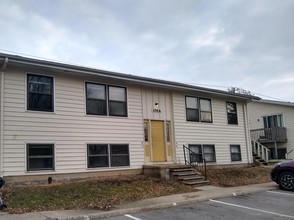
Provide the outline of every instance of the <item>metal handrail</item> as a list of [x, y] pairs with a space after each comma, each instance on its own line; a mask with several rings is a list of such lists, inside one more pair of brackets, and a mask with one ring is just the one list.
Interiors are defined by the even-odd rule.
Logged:
[[207, 179], [207, 175], [206, 160], [201, 156], [193, 151], [189, 148], [187, 146], [183, 145], [184, 156], [185, 164], [188, 165], [189, 165], [195, 169], [202, 174], [205, 178], [206, 181]]
[[294, 153], [293, 148], [292, 150], [285, 154], [285, 159], [288, 159], [288, 155], [292, 153], [293, 151]]

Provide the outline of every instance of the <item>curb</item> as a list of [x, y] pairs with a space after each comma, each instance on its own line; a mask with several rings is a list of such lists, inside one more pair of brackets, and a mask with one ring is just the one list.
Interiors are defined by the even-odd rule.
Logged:
[[143, 207], [128, 208], [117, 210], [86, 215], [77, 216], [66, 218], [60, 218], [56, 219], [52, 218], [47, 218], [47, 220], [92, 220], [113, 217], [128, 214], [134, 214], [136, 213], [149, 211], [167, 208], [178, 206], [189, 205], [194, 203], [207, 201], [210, 199], [218, 199], [227, 197], [232, 196], [241, 196], [253, 193], [258, 192], [266, 191], [276, 189], [276, 186], [265, 186], [264, 188], [246, 189], [240, 190], [236, 190], [236, 192], [232, 192], [233, 190], [232, 188], [231, 191], [223, 193], [219, 195], [206, 195], [199, 198], [193, 198], [189, 199], [186, 201], [175, 202], [161, 203], [157, 205], [151, 205]]

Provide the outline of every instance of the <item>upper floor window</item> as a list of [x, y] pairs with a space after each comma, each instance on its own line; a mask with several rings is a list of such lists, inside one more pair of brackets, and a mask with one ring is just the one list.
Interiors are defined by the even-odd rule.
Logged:
[[207, 99], [199, 99], [200, 101], [200, 110], [201, 122], [212, 122], [212, 113], [211, 104], [211, 100]]
[[127, 117], [127, 101], [126, 88], [113, 86], [108, 86], [108, 90], [106, 85], [97, 84], [93, 83], [86, 83], [86, 114], [99, 115], [120, 116]]
[[90, 83], [86, 83], [86, 112], [87, 114], [100, 115], [106, 115], [107, 106], [106, 103], [106, 86], [104, 85]]
[[109, 86], [108, 88], [109, 94], [109, 115], [112, 116], [127, 116], [127, 103], [126, 92], [126, 88], [122, 87]]
[[53, 83], [53, 77], [39, 75], [31, 74], [27, 74], [27, 108], [28, 110], [53, 112], [54, 110], [54, 106]]
[[194, 121], [199, 122], [199, 121], [203, 122], [207, 122], [211, 123], [212, 121], [212, 114], [211, 101], [210, 99], [206, 99], [188, 96], [186, 96], [186, 117], [187, 121]]
[[233, 124], [237, 125], [238, 123], [237, 107], [236, 103], [234, 102], [226, 102], [227, 116], [228, 125], [229, 124]]
[[284, 127], [283, 115], [281, 114], [276, 114], [278, 115], [274, 115], [264, 116], [263, 118], [264, 128], [282, 127]]

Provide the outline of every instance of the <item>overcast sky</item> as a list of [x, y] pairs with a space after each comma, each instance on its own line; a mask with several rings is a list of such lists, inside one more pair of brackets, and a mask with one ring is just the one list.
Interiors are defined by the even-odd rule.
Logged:
[[85, 66], [93, 67], [130, 74], [200, 85], [209, 85], [213, 88], [226, 90], [230, 86], [241, 87], [263, 98], [294, 102], [294, 0], [221, 0], [98, 0], [0, 0], [0, 52], [13, 52], [18, 54], [35, 56]]

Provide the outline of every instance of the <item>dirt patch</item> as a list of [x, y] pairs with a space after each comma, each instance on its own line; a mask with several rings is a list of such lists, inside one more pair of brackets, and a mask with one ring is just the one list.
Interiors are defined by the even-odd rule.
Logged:
[[263, 183], [270, 182], [271, 182], [270, 174], [271, 170], [271, 167], [244, 167], [242, 168], [231, 168], [213, 169], [209, 169], [207, 173], [208, 173], [208, 179], [210, 180], [211, 184], [212, 185], [216, 186], [229, 187], [246, 185]]
[[192, 192], [190, 191], [197, 191], [191, 187], [176, 182], [168, 181], [140, 176], [133, 176], [129, 177], [121, 177], [102, 179], [95, 179], [84, 181], [80, 181], [69, 183], [60, 183], [48, 185], [29, 186], [9, 188], [5, 187], [2, 190], [5, 201], [8, 207], [5, 211], [12, 213], [21, 213], [39, 211], [74, 209], [85, 209], [110, 210], [116, 205], [139, 200], [172, 194]]
[[[4, 200], [9, 207], [4, 211], [11, 213], [20, 213], [40, 211], [60, 210], [71, 209], [83, 209], [110, 210], [117, 205], [149, 198], [181, 193], [196, 191], [194, 188], [176, 182], [146, 177], [141, 175], [136, 176], [130, 176], [107, 178], [103, 178], [79, 181], [75, 181], [71, 183], [55, 183], [48, 185], [40, 185], [17, 187], [10, 188], [6, 186], [1, 189]], [[245, 168], [234, 168], [208, 169], [208, 178], [212, 185], [226, 187], [263, 183], [271, 181], [270, 176], [271, 167], [249, 167]]]

